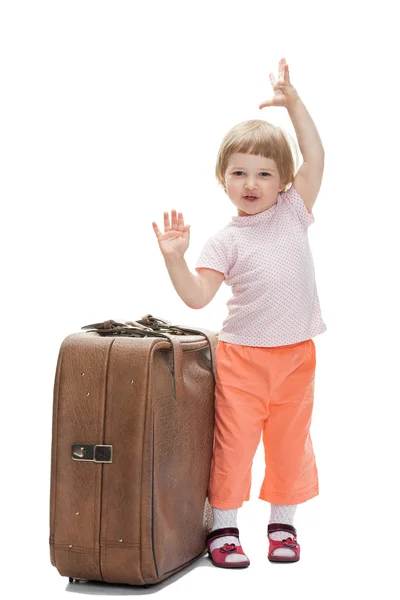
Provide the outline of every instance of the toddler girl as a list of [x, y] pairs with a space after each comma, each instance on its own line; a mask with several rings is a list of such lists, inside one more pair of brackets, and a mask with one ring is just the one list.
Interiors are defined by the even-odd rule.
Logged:
[[190, 226], [184, 225], [183, 214], [172, 210], [170, 226], [168, 213], [164, 213], [164, 235], [153, 225], [173, 285], [186, 304], [192, 308], [202, 308], [211, 301], [223, 281], [232, 288], [232, 295], [227, 304], [229, 311], [221, 329], [216, 350], [215, 435], [208, 494], [213, 513], [213, 526], [207, 537], [207, 547], [214, 566], [229, 568], [247, 567], [250, 562], [241, 545], [237, 523], [237, 511], [250, 496], [252, 462], [262, 435], [266, 468], [259, 498], [270, 503], [271, 508], [267, 534], [269, 539], [269, 560], [273, 562], [294, 562], [300, 559], [300, 548], [293, 522], [297, 505], [318, 495], [318, 477], [310, 430], [313, 405], [316, 351], [312, 338], [327, 330], [321, 315], [312, 257], [308, 239], [308, 228], [314, 221], [312, 209], [321, 184], [324, 162], [324, 151], [316, 128], [302, 101], [290, 82], [287, 62], [283, 58], [279, 65], [279, 81], [269, 74], [275, 96], [259, 106], [282, 106], [287, 109], [295, 129], [304, 162], [296, 174], [292, 152], [286, 135], [280, 128], [261, 120], [240, 122], [225, 135], [217, 156], [216, 177], [238, 212], [228, 224], [208, 239], [196, 264], [197, 276], [190, 272], [183, 256], [189, 245]]

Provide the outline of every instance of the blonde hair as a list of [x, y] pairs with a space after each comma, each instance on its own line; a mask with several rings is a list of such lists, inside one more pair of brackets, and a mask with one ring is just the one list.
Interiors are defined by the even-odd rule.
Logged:
[[216, 177], [220, 185], [224, 186], [225, 174], [230, 156], [235, 153], [247, 153], [255, 155], [261, 155], [267, 158], [273, 159], [277, 166], [281, 182], [285, 184], [285, 192], [288, 184], [292, 182], [296, 174], [298, 161], [298, 154], [296, 145], [293, 141], [294, 159], [291, 147], [290, 140], [294, 141], [289, 134], [279, 127], [265, 121], [257, 119], [253, 119], [239, 123], [230, 129], [224, 137], [218, 152], [215, 171]]

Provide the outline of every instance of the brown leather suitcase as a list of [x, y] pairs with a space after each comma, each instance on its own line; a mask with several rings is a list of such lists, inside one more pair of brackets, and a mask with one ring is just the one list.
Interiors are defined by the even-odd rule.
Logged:
[[83, 331], [66, 336], [59, 351], [54, 387], [50, 498], [50, 552], [52, 565], [72, 582], [82, 579], [145, 586], [160, 582], [190, 564], [206, 552], [206, 535], [212, 525], [212, 512], [207, 497], [207, 491], [214, 436], [215, 353], [218, 333], [203, 329], [194, 329], [173, 325], [169, 322], [147, 315], [137, 322], [117, 322], [112, 320], [82, 327]]

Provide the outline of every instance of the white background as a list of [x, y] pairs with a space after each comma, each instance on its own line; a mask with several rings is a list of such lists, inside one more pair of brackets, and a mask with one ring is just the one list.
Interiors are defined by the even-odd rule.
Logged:
[[[217, 2], [28, 1], [2, 1], [0, 19], [1, 146], [2, 370], [2, 589], [11, 597], [62, 596], [65, 591], [118, 595], [158, 594], [164, 598], [242, 597], [350, 598], [396, 596], [395, 566], [398, 562], [398, 502], [394, 491], [398, 484], [399, 320], [399, 137], [398, 32], [394, 2]], [[207, 558], [150, 590], [93, 584], [70, 585], [51, 564], [48, 546], [52, 396], [58, 350], [64, 338], [84, 325], [108, 319], [138, 320], [147, 313], [182, 325], [220, 330], [231, 290], [224, 284], [206, 309], [194, 311], [181, 302], [170, 281], [151, 223], [163, 227], [163, 212], [176, 208], [191, 226], [191, 242], [185, 257], [191, 271], [206, 239], [228, 222], [237, 211], [214, 179], [215, 158], [223, 136], [235, 123], [252, 118], [266, 119], [296, 135], [285, 108], [257, 108], [272, 92], [268, 72], [276, 73], [280, 57], [286, 57], [292, 81], [318, 127], [325, 151], [325, 173], [309, 233], [322, 312], [328, 331], [316, 337], [317, 359], [314, 417], [311, 430], [320, 478], [320, 496], [298, 507], [295, 521], [302, 550], [300, 563], [282, 566], [267, 562], [269, 505], [257, 499], [264, 469], [262, 446], [254, 458], [252, 497], [239, 512], [240, 539], [252, 563], [247, 570], [216, 569]]]

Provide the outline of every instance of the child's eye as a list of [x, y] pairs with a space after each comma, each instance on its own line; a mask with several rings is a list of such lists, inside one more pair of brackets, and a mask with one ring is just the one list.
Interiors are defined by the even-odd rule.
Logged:
[[[241, 171], [238, 171], [234, 172], [234, 174], [240, 174], [244, 172]], [[267, 172], [262, 172], [263, 175], [271, 175]]]

